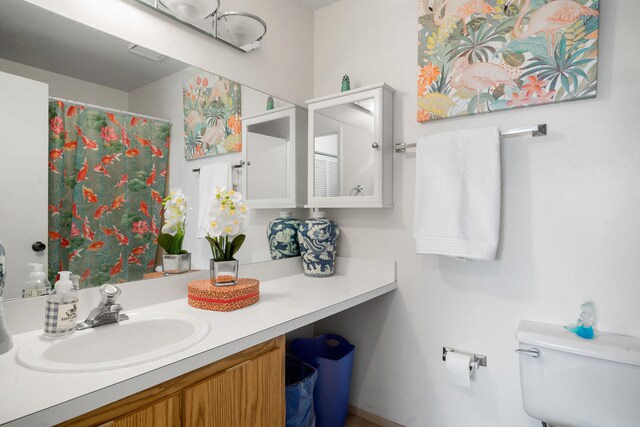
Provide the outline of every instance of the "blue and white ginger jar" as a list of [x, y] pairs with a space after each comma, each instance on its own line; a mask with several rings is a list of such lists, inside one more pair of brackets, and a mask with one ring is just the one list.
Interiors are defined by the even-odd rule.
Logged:
[[279, 217], [270, 222], [267, 228], [267, 236], [269, 243], [270, 252], [272, 260], [275, 260], [300, 256], [300, 248], [298, 242], [297, 235], [300, 225], [300, 221], [292, 217], [291, 212], [281, 212]]
[[333, 275], [335, 270], [335, 260], [339, 235], [339, 229], [336, 223], [328, 219], [324, 218], [324, 212], [313, 212], [313, 217], [303, 222], [300, 226], [298, 233], [298, 237], [303, 263], [303, 271], [305, 275], [313, 277], [329, 277]]

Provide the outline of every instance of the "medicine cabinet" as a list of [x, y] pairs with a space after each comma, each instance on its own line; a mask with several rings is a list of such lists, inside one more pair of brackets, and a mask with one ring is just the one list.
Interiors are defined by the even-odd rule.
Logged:
[[306, 200], [307, 182], [306, 160], [307, 144], [307, 110], [297, 106], [288, 106], [242, 118], [242, 135], [244, 146], [242, 164], [242, 192], [245, 196], [247, 205], [253, 208], [271, 208], [275, 209], [303, 207]]
[[329, 208], [380, 208], [393, 206], [392, 191], [393, 133], [393, 99], [394, 89], [382, 83], [307, 101], [309, 112], [309, 130], [307, 162], [308, 172], [308, 207]]

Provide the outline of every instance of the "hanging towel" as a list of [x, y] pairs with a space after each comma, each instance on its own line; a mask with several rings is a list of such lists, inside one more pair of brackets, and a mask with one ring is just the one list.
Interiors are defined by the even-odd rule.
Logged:
[[469, 259], [494, 260], [499, 238], [501, 191], [500, 155], [500, 135], [497, 127], [446, 132], [422, 138], [417, 142], [416, 163], [416, 183], [414, 225], [414, 233], [417, 254], [436, 254]]
[[216, 192], [216, 187], [225, 187], [230, 190], [232, 184], [231, 171], [231, 164], [227, 162], [219, 162], [200, 167], [199, 188], [198, 230], [197, 228], [196, 238], [204, 238], [209, 225], [209, 215]]

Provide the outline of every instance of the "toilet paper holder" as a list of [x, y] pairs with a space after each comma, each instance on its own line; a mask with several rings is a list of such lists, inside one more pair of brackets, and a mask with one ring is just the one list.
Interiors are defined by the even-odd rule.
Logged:
[[442, 361], [446, 361], [447, 354], [450, 352], [454, 352], [462, 354], [469, 355], [473, 356], [471, 364], [472, 362], [474, 368], [485, 367], [487, 366], [487, 356], [478, 354], [464, 352], [448, 347], [443, 347], [442, 354]]

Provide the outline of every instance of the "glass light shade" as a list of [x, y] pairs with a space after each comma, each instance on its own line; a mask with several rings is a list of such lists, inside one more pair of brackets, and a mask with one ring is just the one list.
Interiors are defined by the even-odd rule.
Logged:
[[217, 26], [217, 37], [241, 48], [248, 47], [262, 38], [266, 32], [266, 24], [258, 17], [249, 13], [239, 12], [226, 12], [219, 15]]
[[215, 12], [218, 6], [217, 0], [164, 0], [163, 3], [168, 8], [179, 16], [189, 21], [195, 21], [203, 19]]

